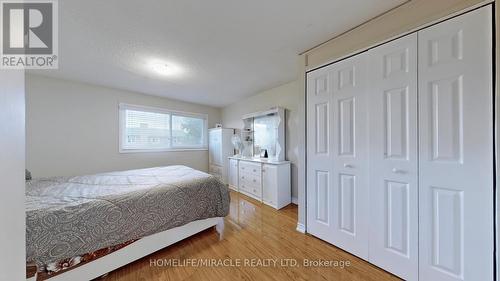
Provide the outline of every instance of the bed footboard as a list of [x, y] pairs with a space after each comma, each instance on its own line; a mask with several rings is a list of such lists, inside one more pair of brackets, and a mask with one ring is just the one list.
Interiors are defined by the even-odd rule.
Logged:
[[[52, 281], [64, 280], [79, 281], [91, 280], [107, 273], [134, 261], [200, 232], [214, 226], [219, 236], [219, 240], [222, 240], [224, 228], [224, 217], [216, 217], [202, 220], [194, 221], [183, 226], [178, 227], [149, 236], [142, 238], [127, 246], [93, 261], [87, 263], [75, 268], [49, 278]], [[25, 280], [34, 281], [38, 277], [34, 276]]]

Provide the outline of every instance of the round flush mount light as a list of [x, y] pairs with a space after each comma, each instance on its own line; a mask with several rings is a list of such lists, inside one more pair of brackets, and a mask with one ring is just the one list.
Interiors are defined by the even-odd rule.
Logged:
[[182, 68], [177, 65], [173, 63], [159, 60], [151, 60], [148, 65], [152, 72], [164, 76], [176, 76], [181, 75], [183, 71]]

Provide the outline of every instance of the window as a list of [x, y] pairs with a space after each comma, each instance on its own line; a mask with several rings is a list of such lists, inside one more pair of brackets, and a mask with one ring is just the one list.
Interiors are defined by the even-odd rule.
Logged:
[[205, 115], [180, 112], [156, 108], [124, 104], [120, 104], [120, 152], [127, 152], [152, 151], [161, 151], [181, 149], [206, 149], [207, 145], [207, 116]]
[[172, 147], [200, 147], [204, 145], [205, 128], [204, 124], [205, 120], [200, 118], [183, 116], [179, 115], [172, 115]]

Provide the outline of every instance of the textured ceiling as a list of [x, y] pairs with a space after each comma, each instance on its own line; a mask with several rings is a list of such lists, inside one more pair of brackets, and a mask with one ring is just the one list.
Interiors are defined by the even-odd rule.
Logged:
[[[38, 70], [29, 72], [54, 77], [79, 81], [203, 104], [221, 107], [258, 92], [294, 80], [297, 76], [297, 54], [333, 37], [406, 1], [403, 0], [277, 0], [269, 1], [209, 0], [149, 1], [129, 0], [59, 0], [59, 70]], [[179, 70], [177, 75], [165, 76], [155, 73], [149, 64], [155, 60], [165, 61]]]

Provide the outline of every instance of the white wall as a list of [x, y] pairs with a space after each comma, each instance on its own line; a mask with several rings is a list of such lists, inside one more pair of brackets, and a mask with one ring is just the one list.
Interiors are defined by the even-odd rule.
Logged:
[[216, 122], [220, 122], [220, 109], [206, 106], [104, 87], [34, 75], [26, 75], [26, 85], [27, 167], [32, 173], [34, 177], [41, 177], [90, 174], [101, 172], [178, 164], [186, 165], [204, 171], [208, 171], [208, 151], [186, 151], [142, 153], [119, 153], [119, 117], [118, 106], [120, 102], [132, 104], [151, 106], [190, 112], [208, 114], [208, 121], [209, 127], [213, 127]]
[[298, 169], [300, 134], [299, 121], [299, 111], [300, 99], [302, 92], [300, 91], [298, 81], [294, 81], [278, 87], [264, 91], [248, 98], [241, 100], [222, 109], [222, 123], [224, 127], [240, 129], [243, 128], [242, 115], [253, 112], [265, 110], [275, 106], [279, 106], [286, 109], [286, 159], [291, 161], [292, 165], [292, 197], [298, 198]]
[[0, 173], [1, 182], [0, 187], [1, 191], [0, 202], [0, 248], [1, 252], [0, 259], [0, 280], [21, 280], [25, 279], [26, 260], [25, 255], [25, 178], [24, 174], [25, 158], [25, 116], [24, 71], [12, 70], [1, 70], [0, 75]]

